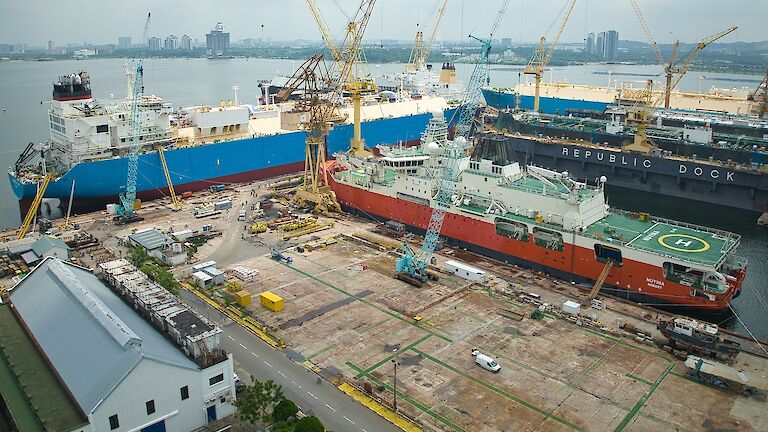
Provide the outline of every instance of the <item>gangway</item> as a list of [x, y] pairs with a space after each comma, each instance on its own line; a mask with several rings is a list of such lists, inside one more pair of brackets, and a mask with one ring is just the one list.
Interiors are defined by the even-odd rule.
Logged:
[[611, 270], [615, 264], [614, 260], [609, 259], [606, 264], [595, 283], [588, 297], [590, 301], [596, 298], [597, 294], [604, 284]]
[[36, 195], [21, 225], [17, 234], [17, 239], [21, 239], [25, 237], [36, 215], [48, 185], [54, 176], [52, 173], [47, 173], [44, 177], [40, 185]]
[[173, 203], [174, 210], [180, 210], [180, 203], [176, 195], [169, 172], [164, 154], [163, 147], [158, 145], [158, 153], [169, 190], [170, 195]]

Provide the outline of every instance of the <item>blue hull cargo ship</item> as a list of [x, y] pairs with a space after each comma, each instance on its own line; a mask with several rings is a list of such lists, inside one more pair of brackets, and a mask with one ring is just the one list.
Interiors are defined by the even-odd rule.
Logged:
[[[161, 197], [169, 192], [158, 150], [163, 148], [171, 180], [177, 193], [205, 189], [212, 185], [256, 180], [304, 170], [305, 133], [300, 130], [302, 112], [293, 112], [294, 102], [269, 105], [240, 105], [222, 101], [219, 106], [196, 106], [174, 110], [170, 104], [159, 97], [143, 95], [141, 102], [141, 141], [143, 148], [138, 167], [137, 196], [143, 200]], [[75, 208], [91, 208], [116, 201], [118, 194], [125, 191], [130, 140], [130, 100], [100, 102], [92, 98], [89, 74], [82, 72], [61, 77], [54, 85], [53, 99], [49, 113], [50, 140], [41, 146], [29, 144], [9, 172], [9, 180], [24, 213], [34, 198], [41, 178], [50, 171], [55, 174], [44, 195], [48, 207], [65, 207], [72, 193]], [[367, 100], [362, 108], [362, 135], [368, 146], [416, 143], [434, 111], [442, 111], [450, 119], [455, 110], [441, 97], [422, 97], [418, 99]], [[341, 109], [346, 121], [333, 127], [328, 138], [328, 154], [346, 150], [353, 133], [351, 107]]]

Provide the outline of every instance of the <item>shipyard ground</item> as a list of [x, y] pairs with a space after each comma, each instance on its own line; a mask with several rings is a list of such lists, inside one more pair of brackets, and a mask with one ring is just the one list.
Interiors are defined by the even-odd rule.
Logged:
[[[763, 400], [746, 397], [690, 379], [681, 360], [618, 329], [618, 323], [629, 323], [648, 335], [656, 335], [653, 312], [603, 297], [606, 309], [598, 310], [582, 306], [582, 314], [599, 325], [580, 324], [548, 311], [539, 320], [530, 317], [536, 306], [522, 301], [519, 292], [533, 292], [558, 309], [567, 298], [583, 302], [583, 289], [515, 267], [475, 258], [471, 264], [496, 271], [486, 284], [476, 284], [446, 273], [437, 281], [418, 289], [394, 278], [394, 252], [399, 242], [375, 233], [376, 223], [347, 216], [335, 219], [333, 228], [285, 241], [280, 230], [251, 235], [244, 228], [253, 223], [237, 221], [237, 209], [249, 206], [256, 197], [268, 192], [264, 182], [218, 193], [214, 198], [203, 194], [192, 199], [202, 202], [226, 196], [233, 197], [233, 209], [203, 220], [192, 217], [189, 202], [183, 211], [171, 212], [161, 200], [142, 210], [143, 223], [115, 229], [102, 213], [77, 217], [81, 227], [91, 233], [115, 256], [127, 253], [123, 239], [133, 230], [151, 226], [166, 230], [195, 229], [210, 222], [221, 234], [199, 248], [194, 261], [215, 259], [231, 279], [237, 266], [259, 271], [252, 279], [238, 281], [254, 298], [246, 310], [288, 344], [284, 352], [292, 359], [316, 367], [325, 378], [337, 384], [347, 382], [371, 389], [384, 405], [393, 403], [395, 364], [397, 360], [397, 409], [429, 430], [454, 431], [547, 431], [551, 430], [616, 431], [751, 431], [768, 430], [768, 404]], [[755, 376], [768, 376], [768, 359], [741, 352], [735, 366]], [[474, 347], [496, 359], [502, 368], [497, 375], [478, 367], [470, 353]], [[258, 294], [268, 290], [284, 298], [286, 308], [275, 313], [259, 305]], [[438, 252], [438, 268], [448, 259], [471, 260], [464, 252], [447, 249]], [[275, 245], [293, 259], [290, 264], [273, 260], [268, 251]], [[180, 279], [190, 276], [191, 263], [173, 270]], [[82, 261], [98, 260], [99, 254], [79, 254]], [[234, 354], [241, 372], [247, 370]], [[322, 246], [331, 235], [336, 241]], [[275, 209], [288, 209], [276, 203]]]

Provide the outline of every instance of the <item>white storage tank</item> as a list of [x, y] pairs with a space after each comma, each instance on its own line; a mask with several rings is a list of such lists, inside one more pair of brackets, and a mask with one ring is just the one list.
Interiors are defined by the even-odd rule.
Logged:
[[571, 315], [579, 315], [580, 311], [580, 303], [575, 302], [570, 300], [567, 300], [563, 305], [563, 312], [564, 312]]
[[485, 271], [480, 270], [460, 262], [449, 260], [444, 265], [445, 270], [455, 275], [474, 282], [483, 283], [485, 280]]

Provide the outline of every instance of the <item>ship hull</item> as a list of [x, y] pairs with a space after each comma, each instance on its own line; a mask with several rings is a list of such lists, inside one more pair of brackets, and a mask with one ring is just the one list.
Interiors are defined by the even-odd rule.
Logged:
[[[303, 170], [306, 134], [301, 131], [281, 134], [221, 142], [198, 146], [166, 149], [164, 153], [176, 193], [206, 189], [211, 185], [242, 182], [262, 179]], [[116, 158], [77, 164], [55, 181], [51, 182], [46, 190], [45, 198], [56, 198], [67, 204], [74, 181], [74, 209], [88, 208], [114, 202], [119, 194], [125, 192], [128, 163], [127, 158]], [[378, 145], [410, 144], [418, 140], [432, 114], [425, 113], [409, 116], [371, 120], [362, 124], [362, 134], [369, 148]], [[168, 187], [158, 153], [154, 152], [140, 155], [138, 165], [137, 196], [142, 199], [151, 199], [167, 195]], [[333, 128], [328, 137], [328, 155], [345, 150], [348, 146], [353, 133], [353, 125], [341, 125]], [[20, 202], [20, 208], [23, 213], [34, 198], [37, 188], [35, 184], [23, 183], [9, 173], [9, 180], [13, 190]], [[444, 114], [449, 119], [456, 109], [447, 109]]]
[[[540, 103], [539, 112], [550, 114], [558, 114], [565, 115], [568, 110], [579, 110], [603, 112], [610, 103], [597, 101], [557, 98], [540, 96]], [[482, 93], [485, 100], [488, 105], [499, 110], [514, 109], [516, 106], [516, 94], [490, 89], [483, 89]], [[534, 106], [534, 97], [527, 95], [520, 95], [520, 108], [524, 110], [533, 110]]]
[[[561, 252], [537, 246], [534, 241], [520, 241], [498, 235], [493, 224], [459, 214], [447, 213], [441, 233], [449, 242], [487, 256], [549, 273], [567, 280], [591, 282], [597, 279], [606, 265], [596, 260], [594, 250], [575, 245], [575, 237]], [[623, 297], [652, 299], [651, 305], [683, 305], [699, 311], [720, 311], [727, 309], [732, 297], [738, 294], [739, 289], [730, 291], [715, 302], [691, 296], [689, 287], [665, 279], [661, 266], [625, 259], [622, 266], [613, 268], [606, 279], [603, 289]], [[431, 209], [427, 206], [340, 183], [332, 179], [331, 185], [341, 205], [347, 209], [365, 216], [401, 222], [422, 233], [429, 222]], [[568, 238], [576, 234], [567, 234]]]

